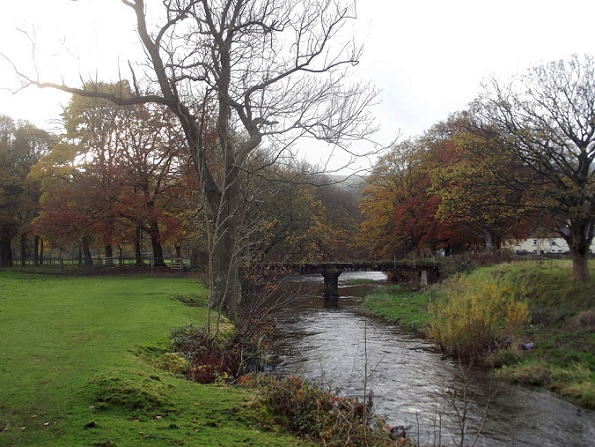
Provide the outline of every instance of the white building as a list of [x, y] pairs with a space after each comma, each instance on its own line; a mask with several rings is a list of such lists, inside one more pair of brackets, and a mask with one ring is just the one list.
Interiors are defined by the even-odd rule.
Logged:
[[[532, 254], [562, 254], [570, 252], [568, 245], [564, 239], [559, 237], [555, 238], [535, 237], [531, 237], [521, 241], [511, 241], [505, 244], [506, 247], [510, 248], [512, 252], [521, 254], [525, 253]], [[590, 247], [590, 252], [595, 254], [595, 238]]]

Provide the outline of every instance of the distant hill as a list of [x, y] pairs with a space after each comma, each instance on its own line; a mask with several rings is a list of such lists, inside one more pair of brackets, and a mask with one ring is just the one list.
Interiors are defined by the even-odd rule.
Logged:
[[356, 175], [343, 176], [339, 175], [331, 175], [330, 177], [336, 182], [338, 186], [353, 187], [361, 187], [366, 179], [366, 176]]

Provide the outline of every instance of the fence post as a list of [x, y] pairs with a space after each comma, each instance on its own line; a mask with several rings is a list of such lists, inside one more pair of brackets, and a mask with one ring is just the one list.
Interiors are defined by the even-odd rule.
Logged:
[[420, 286], [422, 287], [426, 287], [428, 284], [428, 273], [426, 270], [422, 270], [420, 273]]

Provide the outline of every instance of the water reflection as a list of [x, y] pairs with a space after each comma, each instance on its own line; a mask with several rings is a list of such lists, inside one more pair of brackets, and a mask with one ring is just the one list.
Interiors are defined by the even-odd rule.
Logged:
[[[460, 437], [460, 418], [456, 418], [456, 411], [462, 411], [466, 401], [460, 398], [466, 388], [469, 396], [466, 444], [470, 445], [477, 427], [483, 426], [477, 446], [523, 445], [528, 446], [592, 446], [595, 438], [595, 413], [578, 413], [576, 407], [543, 390], [521, 387], [493, 381], [490, 371], [473, 369], [469, 374], [454, 361], [442, 359], [433, 344], [366, 314], [361, 307], [362, 297], [372, 289], [372, 285], [340, 286], [340, 298], [334, 303], [323, 299], [322, 276], [300, 277], [301, 297], [276, 314], [277, 325], [283, 335], [276, 341], [274, 349], [279, 371], [286, 374], [297, 373], [330, 386], [340, 388], [345, 395], [363, 396], [364, 376], [368, 378], [369, 388], [374, 392], [375, 413], [385, 416], [391, 425], [411, 425], [413, 434], [423, 443], [453, 445]], [[345, 273], [339, 278], [343, 282], [350, 279], [363, 278], [378, 281], [386, 280], [384, 274], [377, 272]], [[484, 426], [482, 420], [487, 408], [488, 416]]]

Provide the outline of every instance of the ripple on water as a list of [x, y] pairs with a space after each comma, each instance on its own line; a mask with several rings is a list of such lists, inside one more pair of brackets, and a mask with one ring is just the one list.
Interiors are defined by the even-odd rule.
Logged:
[[[278, 371], [285, 374], [298, 373], [311, 380], [322, 381], [327, 385], [340, 388], [346, 395], [363, 396], [363, 378], [367, 373], [369, 388], [374, 392], [375, 413], [385, 416], [390, 424], [411, 425], [414, 436], [418, 430], [421, 443], [436, 444], [439, 436], [444, 444], [451, 445], [459, 438], [454, 406], [461, 409], [464, 402], [452, 395], [461, 394], [464, 387], [460, 369], [455, 362], [442, 359], [432, 344], [375, 318], [369, 318], [361, 310], [362, 293], [372, 287], [340, 287], [341, 297], [336, 308], [325, 308], [322, 296], [322, 276], [308, 275], [303, 290], [303, 295], [276, 314], [277, 326], [283, 335], [275, 342], [274, 354], [278, 360]], [[576, 407], [545, 390], [517, 386], [493, 381], [489, 371], [475, 369], [469, 376], [468, 391], [473, 397], [469, 410], [470, 427], [480, 426], [487, 407], [488, 416], [477, 446], [498, 447], [508, 445], [550, 447], [558, 446], [593, 447], [595, 436], [595, 412], [579, 413]], [[344, 272], [339, 279], [369, 279], [383, 282], [387, 278], [382, 272]], [[470, 430], [469, 445], [473, 438], [474, 430]]]

